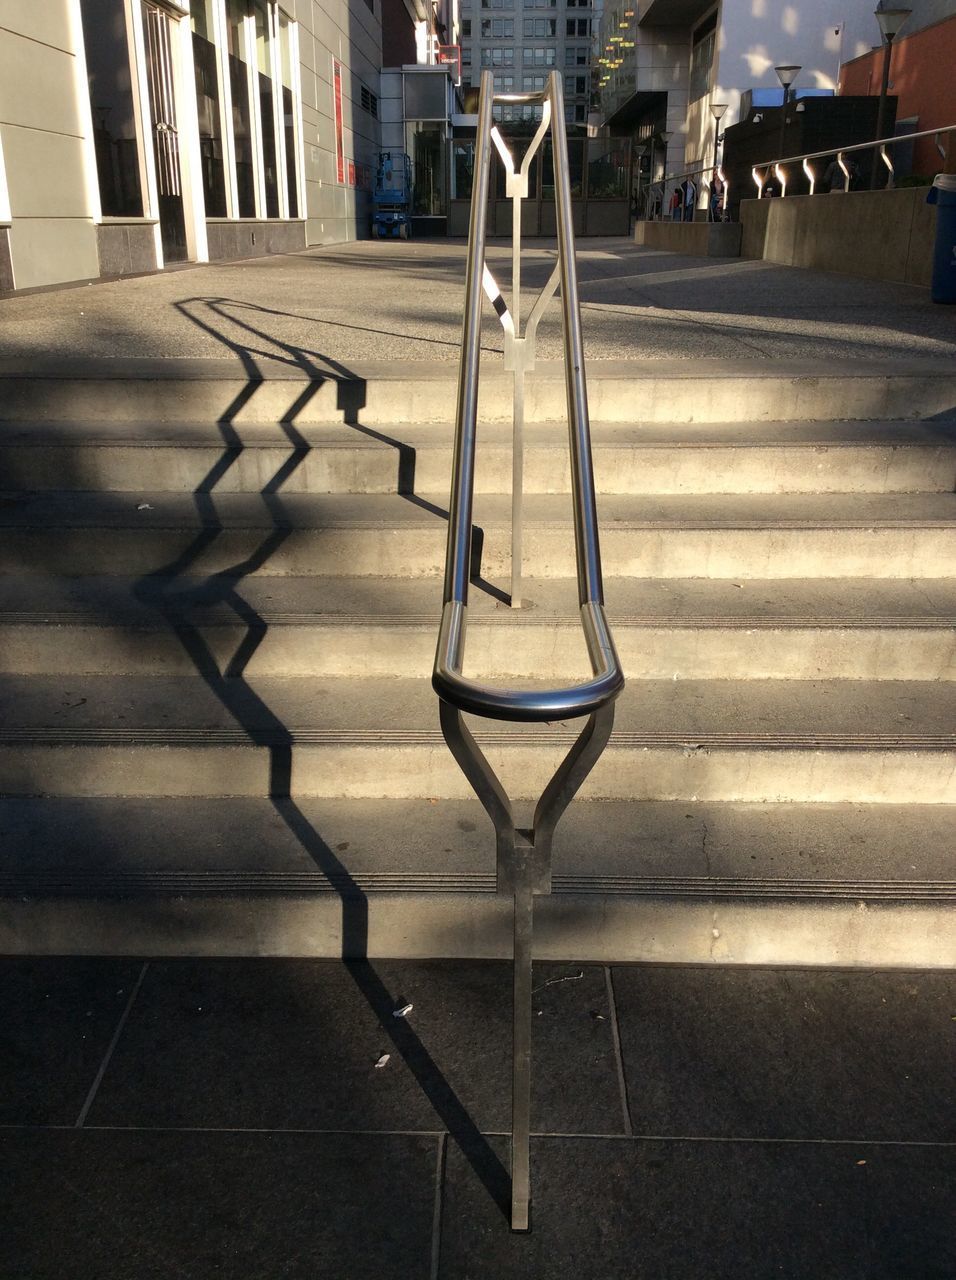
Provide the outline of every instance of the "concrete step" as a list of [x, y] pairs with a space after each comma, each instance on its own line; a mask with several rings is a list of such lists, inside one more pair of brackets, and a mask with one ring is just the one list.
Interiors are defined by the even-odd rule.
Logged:
[[[84, 360], [50, 356], [46, 360], [14, 358], [0, 362], [4, 415], [10, 419], [48, 422], [86, 420], [249, 423], [361, 422], [366, 425], [454, 421], [458, 371], [452, 363], [412, 362], [344, 367], [302, 357], [295, 363], [263, 359], [148, 359]], [[956, 376], [950, 359], [940, 357], [885, 361], [843, 361], [828, 368], [811, 359], [590, 361], [587, 372], [591, 415], [595, 421], [650, 422], [729, 422], [743, 415], [752, 421], [922, 418], [951, 413], [956, 400]], [[563, 362], [541, 361], [528, 381], [526, 407], [528, 421], [554, 421], [566, 416], [566, 392]], [[495, 355], [486, 357], [481, 374], [479, 411], [482, 422], [510, 421], [512, 379]]]
[[[0, 950], [9, 953], [507, 957], [510, 953], [510, 901], [495, 894], [492, 826], [476, 801], [378, 801], [158, 798], [1, 799], [0, 808]], [[571, 806], [555, 836], [553, 893], [536, 900], [536, 956], [543, 958], [711, 963], [771, 963], [945, 967], [956, 964], [951, 912], [956, 893], [951, 854], [955, 810], [948, 805], [766, 804], [583, 802]]]
[[[0, 473], [8, 490], [106, 489], [115, 491], [340, 493], [443, 492], [450, 486], [451, 424], [332, 427], [255, 424], [251, 425], [104, 422], [0, 422]], [[599, 492], [626, 494], [841, 492], [952, 492], [956, 484], [956, 422], [796, 422], [706, 424], [592, 423], [596, 481]], [[525, 493], [569, 493], [567, 427], [563, 422], [529, 425], [526, 436]], [[494, 423], [482, 426], [477, 461], [476, 492], [510, 492], [512, 469], [511, 426]]]
[[[0, 669], [10, 674], [193, 674], [199, 644], [215, 670], [257, 676], [429, 676], [440, 611], [440, 589], [433, 580], [254, 577], [238, 583], [194, 578], [139, 580], [120, 577], [75, 578], [0, 576]], [[781, 679], [956, 680], [956, 580], [841, 579], [829, 580], [646, 580], [619, 578], [609, 582], [608, 611], [623, 664], [630, 679]], [[522, 610], [510, 610], [482, 589], [473, 588], [469, 609], [468, 657], [471, 670], [491, 678], [575, 680], [582, 676], [583, 647], [574, 581], [528, 579]]]
[[[209, 667], [195, 677], [7, 676], [0, 678], [0, 795], [319, 796], [329, 798], [469, 798], [469, 787], [445, 746], [437, 725], [437, 702], [427, 679], [222, 679]], [[620, 701], [612, 742], [581, 793], [592, 798], [764, 802], [955, 803], [956, 799], [956, 686], [953, 682], [781, 681], [630, 681]], [[535, 799], [576, 735], [575, 723], [535, 726], [482, 721], [476, 734], [510, 792], [521, 801]], [[197, 666], [205, 666], [205, 655], [197, 648]]]
[[[115, 494], [53, 492], [0, 498], [0, 572], [167, 574], [291, 575], [440, 577], [445, 560], [446, 497], [385, 495]], [[608, 577], [806, 578], [825, 577], [948, 578], [956, 561], [956, 494], [856, 494], [670, 496], [651, 498], [605, 495], [600, 504], [604, 569]], [[575, 574], [568, 495], [530, 495], [525, 502], [525, 571], [533, 576], [567, 578]], [[510, 500], [498, 495], [477, 495], [474, 518], [483, 531], [482, 575], [499, 579], [508, 573], [510, 550]]]

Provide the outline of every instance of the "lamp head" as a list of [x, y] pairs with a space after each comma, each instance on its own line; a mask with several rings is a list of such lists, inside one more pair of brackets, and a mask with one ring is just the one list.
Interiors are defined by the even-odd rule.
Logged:
[[900, 7], [887, 8], [881, 3], [876, 10], [875, 14], [883, 36], [885, 40], [890, 41], [895, 37], [911, 13], [911, 9]]
[[787, 90], [792, 84], [803, 67], [798, 65], [781, 65], [774, 68], [775, 71], [782, 86]]
[[663, 144], [666, 146], [674, 135], [671, 131], [662, 131], [659, 136]]
[[725, 113], [728, 108], [728, 104], [722, 103], [712, 103], [710, 109], [715, 121], [719, 121]]

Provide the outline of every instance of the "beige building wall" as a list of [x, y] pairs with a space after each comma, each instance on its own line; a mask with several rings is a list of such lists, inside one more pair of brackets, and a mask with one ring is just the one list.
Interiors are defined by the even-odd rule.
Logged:
[[[0, 289], [20, 289], [99, 277], [100, 273], [147, 269], [145, 265], [120, 264], [99, 224], [100, 208], [78, 0], [0, 0]], [[282, 11], [298, 25], [298, 85], [301, 96], [301, 145], [305, 238], [308, 244], [337, 243], [369, 236], [372, 203], [364, 179], [373, 175], [380, 145], [377, 112], [381, 58], [381, 0], [327, 0], [279, 0]], [[342, 136], [346, 168], [344, 184], [337, 179], [333, 59], [342, 65]], [[252, 252], [241, 238], [246, 223], [218, 219], [215, 256], [235, 256], [226, 246], [230, 235], [242, 252]], [[276, 239], [276, 247], [287, 247], [279, 234], [292, 230], [288, 221], [270, 228], [256, 223], [259, 253]], [[111, 233], [130, 219], [109, 219]], [[355, 167], [354, 181], [350, 181], [349, 160]]]
[[71, 0], [4, 0], [0, 8], [0, 138], [9, 206], [9, 242], [13, 287], [22, 288], [96, 277], [99, 269], [91, 194], [91, 180], [84, 140], [88, 127], [78, 90], [86, 91], [76, 72], [75, 43]]
[[333, 89], [333, 59], [342, 64], [343, 139], [345, 158], [374, 173], [379, 147], [379, 121], [362, 104], [362, 86], [378, 100], [380, 93], [381, 38], [381, 0], [374, 0], [374, 11], [362, 0], [298, 0], [285, 6], [299, 26], [308, 244], [339, 243], [369, 236], [371, 207], [369, 192], [360, 187], [337, 183], [336, 138]]

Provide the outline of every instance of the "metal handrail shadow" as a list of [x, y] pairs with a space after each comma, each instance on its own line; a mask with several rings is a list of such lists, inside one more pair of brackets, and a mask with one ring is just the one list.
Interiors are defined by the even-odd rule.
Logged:
[[[225, 450], [193, 492], [204, 528], [174, 560], [141, 577], [133, 588], [137, 599], [159, 612], [177, 636], [199, 676], [255, 744], [269, 752], [269, 798], [277, 814], [338, 895], [341, 905], [342, 961], [398, 1056], [404, 1061], [450, 1135], [503, 1213], [508, 1209], [508, 1175], [497, 1154], [473, 1120], [410, 1022], [392, 1016], [400, 1001], [379, 976], [368, 957], [369, 903], [367, 895], [341, 858], [322, 837], [293, 798], [291, 787], [294, 735], [244, 677], [249, 664], [269, 629], [266, 620], [238, 591], [242, 579], [264, 566], [294, 531], [282, 508], [281, 488], [304, 461], [312, 447], [293, 423], [330, 375], [340, 383], [339, 405], [346, 423], [360, 428], [357, 417], [364, 402], [364, 383], [346, 367], [322, 355], [281, 342], [246, 321], [241, 324], [250, 337], [248, 346], [218, 330], [208, 316], [202, 319], [180, 306], [183, 315], [238, 355], [248, 380], [217, 420]], [[243, 451], [235, 421], [263, 383], [256, 356], [286, 362], [311, 376], [279, 422], [289, 441], [291, 453], [260, 491], [275, 525], [255, 551], [239, 563], [205, 578], [198, 587], [176, 590], [176, 581], [188, 575], [225, 529], [216, 512], [213, 491]], [[215, 603], [227, 605], [248, 631], [224, 670], [192, 614], [193, 607]], [[404, 497], [414, 500], [414, 462], [398, 454]], [[280, 354], [258, 348], [259, 340], [279, 348]], [[439, 517], [446, 513], [426, 504]]]

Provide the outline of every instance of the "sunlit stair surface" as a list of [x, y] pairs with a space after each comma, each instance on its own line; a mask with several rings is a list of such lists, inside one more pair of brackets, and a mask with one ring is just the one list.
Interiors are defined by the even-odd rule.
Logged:
[[[491, 957], [510, 955], [510, 899], [495, 893], [493, 828], [444, 745], [429, 680], [440, 613], [454, 384], [450, 370], [379, 368], [340, 382], [279, 373], [246, 383], [217, 361], [128, 362], [1, 371], [0, 468], [0, 949], [7, 952]], [[589, 369], [607, 607], [628, 680], [609, 748], [557, 830], [553, 892], [537, 901], [536, 953], [546, 958], [927, 967], [956, 965], [956, 375], [947, 364], [924, 361], [830, 369], [797, 362], [701, 371], [701, 362], [609, 362]], [[528, 408], [524, 607], [508, 608], [510, 451], [505, 378], [489, 377], [479, 449], [467, 675], [503, 684], [569, 682], [589, 674], [576, 609], [561, 378], [547, 366]], [[574, 724], [520, 726], [482, 721], [475, 732], [511, 791], [529, 804], [574, 737]]]

